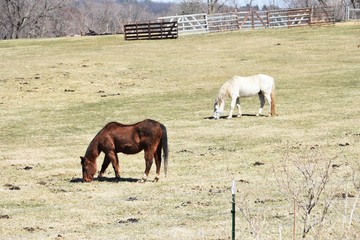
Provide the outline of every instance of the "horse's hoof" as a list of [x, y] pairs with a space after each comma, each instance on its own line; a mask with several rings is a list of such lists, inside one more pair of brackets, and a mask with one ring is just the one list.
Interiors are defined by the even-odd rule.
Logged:
[[259, 117], [261, 115], [258, 113], [257, 112], [256, 117]]
[[159, 177], [154, 177], [156, 178], [152, 181], [154, 182], [158, 182], [159, 181]]
[[143, 177], [139, 180], [140, 183], [144, 183], [147, 182], [147, 178]]
[[241, 115], [243, 114], [238, 114], [237, 116], [238, 118], [243, 116]]

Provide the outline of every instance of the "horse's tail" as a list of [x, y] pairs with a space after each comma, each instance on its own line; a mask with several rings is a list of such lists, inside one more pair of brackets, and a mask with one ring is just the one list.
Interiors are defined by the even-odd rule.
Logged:
[[167, 173], [168, 163], [168, 142], [167, 131], [166, 127], [162, 124], [160, 124], [162, 131], [162, 145], [163, 151], [164, 163], [164, 167], [165, 177]]
[[271, 116], [275, 116], [276, 115], [275, 108], [275, 81], [273, 81], [272, 90], [270, 95], [271, 99]]

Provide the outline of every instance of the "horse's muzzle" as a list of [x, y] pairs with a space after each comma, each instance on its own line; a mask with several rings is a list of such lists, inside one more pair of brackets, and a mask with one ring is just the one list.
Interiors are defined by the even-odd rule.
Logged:
[[218, 112], [214, 112], [213, 117], [216, 121], [218, 119], [220, 118], [220, 113]]
[[91, 177], [83, 177], [83, 182], [92, 182], [93, 178]]

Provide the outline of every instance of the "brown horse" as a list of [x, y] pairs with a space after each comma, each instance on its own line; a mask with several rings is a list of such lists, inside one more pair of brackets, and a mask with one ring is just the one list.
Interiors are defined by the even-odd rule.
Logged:
[[84, 182], [88, 182], [92, 181], [97, 169], [96, 160], [100, 153], [104, 151], [105, 157], [98, 178], [102, 177], [106, 169], [111, 161], [117, 179], [120, 179], [119, 162], [117, 154], [119, 152], [126, 154], [136, 154], [143, 150], [144, 150], [145, 164], [145, 171], [142, 180], [146, 181], [154, 159], [155, 157], [156, 171], [155, 181], [158, 181], [160, 176], [161, 160], [162, 162], [161, 153], [163, 149], [164, 157], [164, 167], [165, 175], [166, 177], [168, 162], [168, 144], [166, 127], [162, 124], [153, 120], [148, 119], [132, 125], [126, 125], [115, 122], [108, 123], [94, 138], [89, 145], [87, 149], [84, 157], [80, 157], [81, 161]]

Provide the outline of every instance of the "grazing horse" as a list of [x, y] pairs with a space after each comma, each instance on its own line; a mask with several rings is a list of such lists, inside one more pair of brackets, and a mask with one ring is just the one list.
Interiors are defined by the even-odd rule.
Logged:
[[117, 154], [119, 152], [126, 154], [136, 154], [143, 150], [144, 150], [145, 165], [145, 171], [142, 180], [146, 181], [154, 159], [155, 157], [156, 171], [155, 181], [158, 181], [160, 176], [161, 161], [162, 161], [161, 155], [162, 149], [164, 154], [164, 167], [165, 175], [166, 177], [168, 162], [168, 144], [166, 127], [162, 124], [153, 120], [148, 119], [132, 125], [126, 125], [115, 122], [111, 122], [104, 126], [89, 144], [84, 157], [80, 157], [81, 161], [84, 182], [91, 182], [97, 170], [96, 161], [101, 152], [104, 152], [105, 156], [98, 178], [101, 178], [109, 164], [112, 163], [116, 178], [120, 180], [119, 161]]
[[275, 83], [273, 78], [269, 76], [262, 74], [246, 77], [235, 76], [231, 79], [224, 83], [220, 89], [217, 97], [215, 100], [213, 117], [216, 119], [219, 119], [222, 112], [223, 112], [226, 98], [231, 98], [230, 112], [227, 118], [232, 118], [232, 114], [236, 104], [238, 108], [239, 112], [238, 117], [241, 117], [242, 113], [239, 98], [243, 97], [247, 97], [251, 96], [258, 95], [260, 100], [260, 108], [256, 116], [258, 116], [262, 113], [265, 103], [265, 97], [269, 104], [270, 108], [268, 116], [275, 116]]

